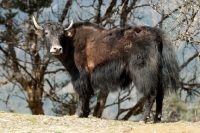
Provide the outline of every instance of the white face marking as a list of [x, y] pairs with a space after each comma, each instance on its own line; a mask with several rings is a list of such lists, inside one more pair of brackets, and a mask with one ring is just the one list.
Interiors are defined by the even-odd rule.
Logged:
[[57, 45], [53, 45], [50, 50], [50, 53], [54, 55], [59, 55], [63, 53], [63, 50], [61, 46]]

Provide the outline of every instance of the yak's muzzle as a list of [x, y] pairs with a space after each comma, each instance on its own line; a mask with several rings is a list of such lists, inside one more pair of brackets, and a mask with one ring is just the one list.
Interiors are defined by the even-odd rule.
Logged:
[[63, 53], [63, 50], [61, 46], [52, 46], [50, 50], [50, 53], [54, 55], [59, 55]]

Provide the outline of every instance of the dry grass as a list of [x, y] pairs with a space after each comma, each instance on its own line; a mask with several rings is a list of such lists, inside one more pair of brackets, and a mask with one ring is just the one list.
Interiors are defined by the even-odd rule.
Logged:
[[84, 118], [77, 118], [74, 116], [55, 117], [53, 116], [43, 116], [41, 115], [37, 116], [25, 114], [21, 114], [11, 113], [0, 112], [0, 133], [87, 133], [142, 133], [199, 133], [200, 131], [200, 122], [196, 122], [194, 123], [182, 121], [171, 123], [159, 123], [155, 124], [149, 123], [145, 124], [141, 124], [137, 122], [127, 121], [108, 120], [95, 118], [94, 117]]

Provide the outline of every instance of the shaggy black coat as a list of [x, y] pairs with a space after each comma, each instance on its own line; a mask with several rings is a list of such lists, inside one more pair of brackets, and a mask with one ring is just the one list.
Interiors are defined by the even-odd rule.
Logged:
[[90, 111], [89, 106], [89, 101], [95, 90], [108, 91], [106, 90], [114, 91], [119, 88], [127, 88], [133, 82], [138, 90], [146, 96], [145, 108], [142, 119], [145, 123], [150, 116], [150, 111], [155, 100], [156, 100], [156, 113], [154, 118], [154, 122], [160, 121], [162, 113], [162, 104], [165, 90], [177, 91], [179, 80], [179, 69], [172, 43], [165, 33], [160, 29], [144, 26], [136, 26], [107, 30], [97, 25], [88, 22], [74, 23], [71, 29], [65, 32], [64, 29], [60, 24], [51, 22], [44, 25], [43, 28], [43, 32], [50, 31], [51, 35], [49, 38], [44, 35], [48, 48], [55, 44], [55, 38], [52, 42], [52, 36], [58, 38], [57, 44], [63, 47], [63, 54], [55, 55], [62, 63], [70, 74], [71, 76], [72, 83], [79, 97], [78, 110], [77, 112], [79, 117], [88, 117]]

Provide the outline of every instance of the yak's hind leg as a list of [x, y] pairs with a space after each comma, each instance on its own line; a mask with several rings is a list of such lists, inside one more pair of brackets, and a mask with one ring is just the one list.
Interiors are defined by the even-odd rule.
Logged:
[[148, 119], [149, 117], [150, 119], [150, 112], [154, 102], [156, 98], [156, 93], [155, 92], [151, 92], [150, 94], [146, 96], [146, 100], [144, 106], [144, 110], [142, 118], [140, 121], [142, 123], [146, 123]]
[[164, 92], [162, 87], [159, 87], [157, 91], [158, 91], [156, 97], [156, 113], [154, 117], [154, 123], [162, 121], [161, 120], [162, 112], [163, 100], [164, 96]]
[[154, 123], [159, 122], [161, 121], [162, 111], [163, 101], [164, 95], [164, 91], [162, 87], [162, 85], [158, 84], [157, 89], [156, 87], [155, 91], [151, 92], [150, 94], [146, 96], [146, 99], [144, 107], [144, 111], [143, 116], [141, 120], [141, 122], [147, 122], [148, 118], [150, 118], [150, 115], [151, 109], [155, 100], [156, 100], [156, 113], [153, 120]]

